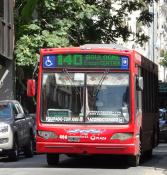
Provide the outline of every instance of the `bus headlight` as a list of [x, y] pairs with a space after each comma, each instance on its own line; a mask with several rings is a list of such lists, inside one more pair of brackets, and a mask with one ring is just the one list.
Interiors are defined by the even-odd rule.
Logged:
[[1, 123], [0, 126], [0, 133], [4, 133], [8, 132], [9, 128], [9, 125], [5, 123]]
[[38, 131], [38, 135], [43, 138], [45, 139], [56, 138], [57, 138], [57, 136], [54, 132], [48, 131]]
[[116, 140], [114, 139], [122, 140], [126, 140], [132, 138], [133, 134], [131, 133], [116, 133], [112, 135], [111, 140]]

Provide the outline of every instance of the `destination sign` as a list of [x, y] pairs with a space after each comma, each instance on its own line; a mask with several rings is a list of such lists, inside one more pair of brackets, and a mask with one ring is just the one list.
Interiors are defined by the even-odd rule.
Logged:
[[47, 116], [50, 117], [58, 117], [67, 116], [71, 116], [71, 111], [67, 109], [48, 109], [47, 112]]
[[114, 55], [104, 54], [60, 54], [58, 55], [45, 55], [43, 58], [43, 68], [62, 68], [66, 67], [71, 68], [104, 68], [123, 69], [128, 69], [129, 65], [129, 61], [127, 56]]

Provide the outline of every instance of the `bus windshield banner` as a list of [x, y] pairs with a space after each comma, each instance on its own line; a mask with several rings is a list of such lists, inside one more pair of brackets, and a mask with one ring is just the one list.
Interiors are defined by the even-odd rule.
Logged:
[[43, 68], [62, 68], [66, 67], [71, 68], [107, 68], [120, 69], [127, 70], [129, 67], [129, 60], [127, 56], [114, 55], [104, 54], [60, 54], [58, 55], [47, 55], [43, 56]]

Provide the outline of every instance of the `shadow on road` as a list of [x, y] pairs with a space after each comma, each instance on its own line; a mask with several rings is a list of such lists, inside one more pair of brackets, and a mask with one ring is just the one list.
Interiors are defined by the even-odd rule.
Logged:
[[154, 149], [153, 155], [148, 161], [147, 159], [145, 160], [144, 161], [141, 165], [141, 166], [150, 167], [154, 167], [156, 169], [164, 169], [166, 172], [167, 168], [167, 144], [162, 143], [160, 144], [159, 144], [157, 148]]
[[[82, 168], [103, 169], [126, 169], [130, 168], [127, 161], [127, 157], [125, 156], [86, 156], [70, 157], [63, 155], [61, 155], [60, 160], [60, 162], [56, 168]], [[36, 155], [32, 158], [25, 158], [22, 154], [20, 157], [19, 161], [15, 162], [11, 162], [6, 158], [0, 158], [0, 168], [53, 168], [48, 166], [46, 161], [46, 157], [45, 153], [40, 155]], [[167, 171], [167, 144], [161, 144], [154, 150], [152, 158], [147, 158], [143, 159], [140, 165], [142, 167], [152, 167], [156, 169], [160, 168], [165, 170], [163, 171]]]
[[64, 160], [60, 162], [59, 167], [62, 168], [85, 168], [108, 169], [127, 169], [128, 167], [127, 160], [126, 162], [126, 157], [120, 156], [84, 156], [80, 157], [74, 158]]
[[[126, 157], [120, 156], [84, 156], [70, 157], [63, 155], [61, 155], [59, 164], [55, 167], [58, 168], [80, 168], [107, 169], [126, 169], [129, 167], [127, 163], [126, 162]], [[42, 168], [46, 167], [51, 168], [56, 168], [54, 167], [49, 167], [47, 164], [46, 159], [46, 155], [37, 155], [32, 158], [25, 158], [24, 156], [20, 156], [19, 160], [16, 162], [11, 162], [6, 158], [1, 158], [0, 161], [0, 168]]]

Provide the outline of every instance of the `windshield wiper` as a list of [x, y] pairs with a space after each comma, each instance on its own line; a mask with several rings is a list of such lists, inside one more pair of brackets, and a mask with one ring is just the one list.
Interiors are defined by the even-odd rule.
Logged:
[[99, 92], [100, 88], [102, 85], [102, 84], [106, 77], [109, 72], [109, 69], [105, 69], [105, 71], [104, 71], [102, 76], [97, 86], [97, 87], [93, 92], [93, 97], [97, 96], [98, 92]]
[[66, 68], [62, 70], [64, 71], [63, 72], [67, 75], [69, 80], [70, 80], [71, 84], [72, 86], [73, 84], [76, 94], [80, 94], [80, 92], [74, 83], [72, 78]]

